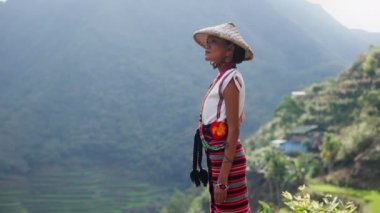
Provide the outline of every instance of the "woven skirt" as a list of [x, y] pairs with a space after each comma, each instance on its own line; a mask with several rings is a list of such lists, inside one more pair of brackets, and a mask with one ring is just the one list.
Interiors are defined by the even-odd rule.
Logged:
[[[228, 181], [228, 185], [230, 186], [227, 190], [227, 197], [225, 201], [221, 203], [216, 204], [214, 200], [214, 186], [217, 182], [220, 172], [222, 163], [224, 156], [224, 149], [216, 151], [206, 149], [208, 171], [209, 173], [209, 178], [210, 206], [210, 213], [251, 213], [248, 198], [247, 182], [246, 177], [246, 172], [247, 164], [244, 149], [239, 140], [238, 139], [234, 160], [229, 174]], [[216, 146], [224, 143], [226, 141], [221, 141], [207, 140], [208, 144], [212, 146]]]

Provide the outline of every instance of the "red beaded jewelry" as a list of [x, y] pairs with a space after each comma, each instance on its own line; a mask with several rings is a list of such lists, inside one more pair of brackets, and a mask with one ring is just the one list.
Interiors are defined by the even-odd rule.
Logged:
[[219, 188], [219, 189], [226, 190], [229, 188], [229, 185], [220, 183], [216, 183], [215, 186]]

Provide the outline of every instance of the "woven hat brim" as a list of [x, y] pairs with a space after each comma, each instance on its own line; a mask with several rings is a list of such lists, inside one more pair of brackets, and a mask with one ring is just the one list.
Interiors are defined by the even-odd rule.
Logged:
[[224, 33], [220, 31], [216, 30], [212, 27], [208, 28], [202, 29], [195, 32], [193, 35], [194, 40], [201, 46], [204, 48], [207, 48], [207, 37], [210, 35], [225, 39], [226, 40], [230, 41], [239, 46], [245, 50], [245, 56], [244, 61], [251, 60], [254, 58], [254, 52], [237, 32], [232, 36], [231, 35], [231, 34]]

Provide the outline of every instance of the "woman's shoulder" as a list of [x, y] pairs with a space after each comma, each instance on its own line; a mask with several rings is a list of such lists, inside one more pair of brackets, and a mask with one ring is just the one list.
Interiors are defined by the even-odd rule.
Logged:
[[235, 76], [234, 77], [236, 76], [240, 78], [244, 78], [243, 77], [242, 73], [241, 73], [239, 68], [235, 67], [237, 68], [233, 68], [227, 72], [231, 72], [231, 76]]
[[242, 75], [239, 69], [237, 68], [232, 68], [228, 70], [227, 70], [225, 74], [224, 79], [229, 82], [231, 79], [237, 76], [237, 77], [242, 78]]
[[220, 86], [221, 87], [221, 91], [225, 91], [224, 90], [230, 81], [231, 82], [233, 80], [239, 91], [243, 88], [244, 88], [244, 82], [243, 77], [238, 68], [232, 68], [232, 69], [227, 71], [225, 79]]
[[242, 85], [244, 82], [243, 76], [242, 74], [238, 68], [234, 68], [232, 76], [235, 81], [239, 81]]

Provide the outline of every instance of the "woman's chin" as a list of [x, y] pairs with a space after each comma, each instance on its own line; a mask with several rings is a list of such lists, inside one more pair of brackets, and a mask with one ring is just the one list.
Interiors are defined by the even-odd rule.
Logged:
[[205, 55], [204, 59], [207, 61], [212, 61], [212, 58], [208, 57], [210, 56]]

